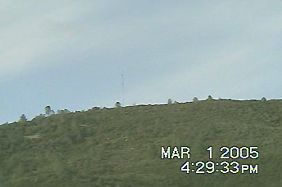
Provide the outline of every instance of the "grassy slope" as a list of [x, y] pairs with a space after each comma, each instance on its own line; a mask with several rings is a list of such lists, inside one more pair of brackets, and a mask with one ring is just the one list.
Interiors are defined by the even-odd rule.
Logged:
[[[24, 124], [13, 124], [0, 126], [0, 186], [14, 187], [35, 186], [115, 186], [125, 187], [152, 186], [156, 187], [161, 186], [218, 187], [222, 186], [229, 187], [238, 186], [245, 187], [275, 187], [282, 186], [281, 174], [282, 162], [282, 101], [237, 101], [222, 100], [218, 101], [203, 101], [195, 103], [147, 106], [140, 106], [112, 109], [90, 110], [86, 112], [80, 112], [57, 115], [46, 118], [33, 120]], [[248, 146], [255, 145], [259, 146], [260, 158], [254, 161], [259, 164], [260, 170], [258, 175], [226, 175], [220, 174], [206, 175], [184, 174], [179, 171], [179, 166], [185, 160], [160, 160], [160, 147], [169, 145], [174, 146], [186, 145], [192, 148], [192, 160], [205, 160], [208, 154], [205, 150], [210, 144], [216, 148], [226, 145]]]

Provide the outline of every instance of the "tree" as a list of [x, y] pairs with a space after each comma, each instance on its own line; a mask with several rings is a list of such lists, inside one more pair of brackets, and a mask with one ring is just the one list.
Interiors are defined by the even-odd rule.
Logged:
[[93, 107], [92, 110], [100, 110], [100, 107]]
[[64, 110], [57, 110], [57, 114], [66, 114], [71, 112], [67, 109], [62, 109]]
[[116, 102], [115, 105], [116, 108], [120, 108], [121, 107], [121, 103], [120, 102]]
[[45, 109], [45, 114], [48, 116], [55, 114], [55, 113], [51, 108], [50, 106], [46, 106]]
[[264, 97], [260, 100], [264, 102], [268, 100]]
[[210, 95], [209, 95], [207, 100], [213, 100], [213, 97]]
[[193, 102], [198, 102], [199, 101], [197, 97], [194, 97], [193, 100]]
[[27, 122], [27, 118], [26, 118], [25, 114], [22, 114], [20, 117], [19, 122]]
[[168, 103], [167, 101], [168, 104], [172, 104], [173, 100], [172, 102], [172, 99], [168, 99]]
[[43, 114], [39, 114], [39, 115], [33, 118], [33, 120], [44, 119], [45, 117], [45, 115]]

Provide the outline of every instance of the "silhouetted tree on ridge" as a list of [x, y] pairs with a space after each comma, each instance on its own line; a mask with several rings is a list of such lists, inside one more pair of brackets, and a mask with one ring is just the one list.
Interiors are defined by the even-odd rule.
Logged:
[[51, 107], [50, 106], [46, 106], [45, 108], [45, 112], [46, 116], [50, 116], [56, 113], [51, 109]]
[[22, 114], [20, 117], [19, 122], [27, 122], [27, 118], [26, 118], [25, 114]]

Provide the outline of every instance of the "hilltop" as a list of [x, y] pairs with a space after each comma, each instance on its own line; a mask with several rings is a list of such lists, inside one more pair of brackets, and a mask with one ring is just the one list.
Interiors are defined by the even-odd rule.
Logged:
[[[96, 108], [87, 111], [53, 115], [49, 117], [40, 117], [27, 122], [18, 122], [0, 126], [0, 186], [6, 187], [43, 186], [90, 186], [137, 187], [141, 186], [164, 187], [180, 186], [199, 187], [207, 186], [212, 187], [231, 187], [235, 186], [246, 187], [273, 187], [282, 186], [281, 176], [282, 160], [282, 100], [258, 101], [210, 100], [190, 103], [182, 103], [162, 105], [148, 105], [98, 109]], [[192, 150], [192, 160], [207, 160], [207, 147], [212, 146], [216, 149], [222, 146], [258, 146], [260, 155], [258, 160], [245, 160], [249, 163], [257, 163], [259, 167], [259, 174], [254, 175], [246, 174], [187, 174], [180, 172], [180, 166], [185, 160], [178, 159], [166, 160], [161, 159], [161, 146], [189, 146]]]

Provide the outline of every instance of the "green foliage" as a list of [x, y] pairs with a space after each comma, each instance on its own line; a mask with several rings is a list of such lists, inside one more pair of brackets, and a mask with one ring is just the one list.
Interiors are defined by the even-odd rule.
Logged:
[[193, 102], [198, 102], [199, 101], [197, 97], [194, 97], [193, 100]]
[[213, 98], [210, 94], [207, 99], [208, 100], [213, 100]]
[[45, 108], [45, 112], [46, 116], [49, 116], [55, 114], [55, 113], [51, 108], [50, 106], [46, 106]]
[[27, 118], [26, 118], [25, 114], [22, 114], [20, 117], [19, 122], [27, 122]]
[[116, 108], [120, 108], [121, 107], [121, 103], [120, 102], [116, 102], [115, 105]]
[[167, 105], [168, 104], [172, 104], [173, 103], [172, 99], [168, 99]]
[[44, 119], [45, 117], [45, 115], [43, 114], [41, 114], [37, 116], [33, 119], [35, 120]]
[[58, 109], [57, 114], [66, 114], [71, 112], [67, 109], [62, 109], [64, 110], [59, 110]]
[[[41, 186], [45, 187], [60, 186], [78, 186], [85, 187], [89, 186], [156, 187], [186, 186], [197, 187], [207, 186], [212, 187], [263, 187], [267, 186], [274, 187], [282, 186], [281, 175], [282, 161], [281, 157], [282, 153], [282, 100], [271, 100], [267, 102], [255, 101], [235, 101], [222, 99], [216, 102], [203, 101], [181, 104], [140, 106], [105, 109], [98, 110], [94, 109], [85, 112], [65, 113], [42, 118], [35, 118], [29, 122], [8, 124], [0, 126], [0, 186], [7, 187]], [[160, 160], [160, 152], [161, 146], [189, 146], [192, 151], [192, 160], [205, 160], [207, 155], [205, 149], [212, 145], [215, 149], [221, 146], [258, 146], [261, 157], [255, 161], [261, 169], [259, 175], [204, 175], [184, 174], [179, 171], [179, 167], [186, 160]]]

